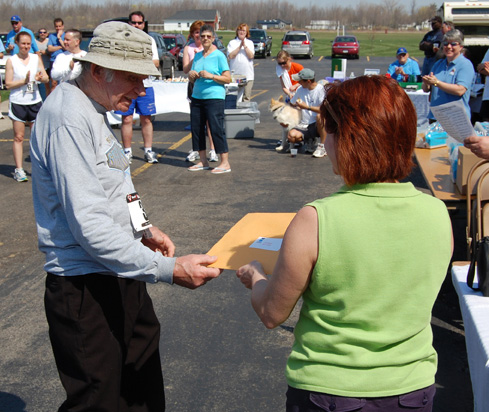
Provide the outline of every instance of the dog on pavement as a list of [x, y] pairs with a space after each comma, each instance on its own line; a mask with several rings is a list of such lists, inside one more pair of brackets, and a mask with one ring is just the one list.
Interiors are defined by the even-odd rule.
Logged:
[[269, 108], [273, 118], [282, 126], [282, 136], [281, 145], [276, 148], [277, 151], [283, 151], [288, 146], [287, 137], [289, 130], [293, 128], [299, 124], [301, 119], [301, 110], [283, 102], [283, 95], [278, 100], [272, 99]]

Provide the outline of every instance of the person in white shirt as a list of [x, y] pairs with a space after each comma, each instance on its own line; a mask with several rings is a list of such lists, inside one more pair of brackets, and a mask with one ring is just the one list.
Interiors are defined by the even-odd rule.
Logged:
[[326, 153], [323, 139], [315, 150], [317, 138], [320, 134], [318, 130], [318, 124], [320, 128], [322, 123], [318, 116], [320, 107], [324, 100], [326, 95], [324, 86], [315, 80], [315, 74], [313, 70], [305, 68], [298, 73], [292, 75], [292, 79], [299, 82], [300, 86], [294, 95], [291, 100], [291, 104], [301, 109], [301, 122], [294, 128], [289, 131], [288, 136], [289, 142], [294, 143], [305, 141], [305, 153], [314, 153], [313, 157], [324, 157]]
[[79, 76], [81, 72], [81, 64], [74, 61], [74, 58], [86, 56], [86, 51], [80, 49], [80, 45], [82, 38], [81, 32], [75, 29], [71, 29], [65, 32], [65, 36], [64, 43], [66, 50], [57, 56], [53, 64], [51, 71], [51, 77], [58, 82], [62, 82], [72, 80]]
[[[122, 115], [122, 119], [121, 134], [125, 153], [131, 163], [133, 157], [132, 153], [133, 117], [134, 111], [139, 114], [142, 135], [144, 148], [144, 158], [149, 163], [158, 163], [158, 158], [156, 153], [152, 150], [153, 136], [153, 125], [150, 117], [156, 114], [155, 98], [151, 75], [143, 81], [146, 95], [137, 97], [132, 103], [127, 112], [115, 111], [116, 114]], [[130, 13], [128, 22], [131, 26], [144, 31], [146, 23], [144, 15], [141, 11], [135, 11]], [[152, 61], [157, 69], [160, 63], [157, 46], [155, 41], [152, 37]]]
[[249, 26], [245, 23], [241, 23], [236, 29], [236, 38], [230, 41], [227, 47], [227, 51], [231, 73], [242, 75], [246, 76], [247, 83], [244, 87], [243, 97], [243, 101], [249, 101], [251, 98], [251, 92], [254, 80], [254, 68], [253, 64], [254, 54], [254, 44], [250, 39]]

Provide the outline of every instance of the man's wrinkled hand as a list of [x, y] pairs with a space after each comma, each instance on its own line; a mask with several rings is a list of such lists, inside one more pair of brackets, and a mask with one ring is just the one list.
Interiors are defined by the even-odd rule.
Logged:
[[142, 243], [154, 251], [158, 251], [167, 257], [173, 257], [175, 252], [175, 247], [169, 236], [156, 227], [149, 228], [152, 235], [152, 238], [142, 237]]
[[205, 266], [212, 264], [217, 260], [217, 256], [201, 255], [187, 255], [176, 259], [173, 275], [173, 283], [191, 289], [195, 289], [205, 284], [209, 281], [217, 277], [222, 273], [222, 269], [216, 268], [209, 268]]

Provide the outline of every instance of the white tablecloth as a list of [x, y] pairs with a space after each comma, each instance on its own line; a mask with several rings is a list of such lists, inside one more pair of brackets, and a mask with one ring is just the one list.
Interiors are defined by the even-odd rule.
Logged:
[[452, 266], [452, 281], [457, 292], [464, 323], [466, 344], [474, 399], [474, 412], [489, 412], [489, 297], [483, 297], [481, 292], [476, 292], [467, 286], [466, 281], [468, 266]]
[[406, 91], [407, 95], [409, 96], [415, 107], [417, 115], [417, 126], [419, 127], [428, 126], [428, 116], [430, 108], [429, 93], [426, 93], [420, 90], [414, 92]]
[[[166, 82], [156, 80], [158, 81], [153, 81], [153, 85], [155, 96], [156, 114], [161, 114], [175, 112], [186, 113], [190, 113], [190, 106], [187, 97], [187, 91], [188, 83], [184, 82], [180, 83], [174, 82]], [[122, 120], [120, 115], [114, 114], [112, 111], [107, 113], [110, 124], [120, 124]], [[139, 117], [136, 112], [134, 115], [134, 119], [138, 119]]]

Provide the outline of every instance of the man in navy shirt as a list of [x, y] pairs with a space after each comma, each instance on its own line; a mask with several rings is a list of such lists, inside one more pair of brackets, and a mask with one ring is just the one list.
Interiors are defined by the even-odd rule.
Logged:
[[441, 42], [443, 38], [442, 25], [442, 20], [440, 16], [435, 16], [430, 19], [432, 30], [425, 35], [419, 45], [420, 50], [424, 51], [425, 57], [421, 73], [422, 75], [426, 75], [430, 73], [432, 67], [437, 60], [436, 55], [440, 47]]

